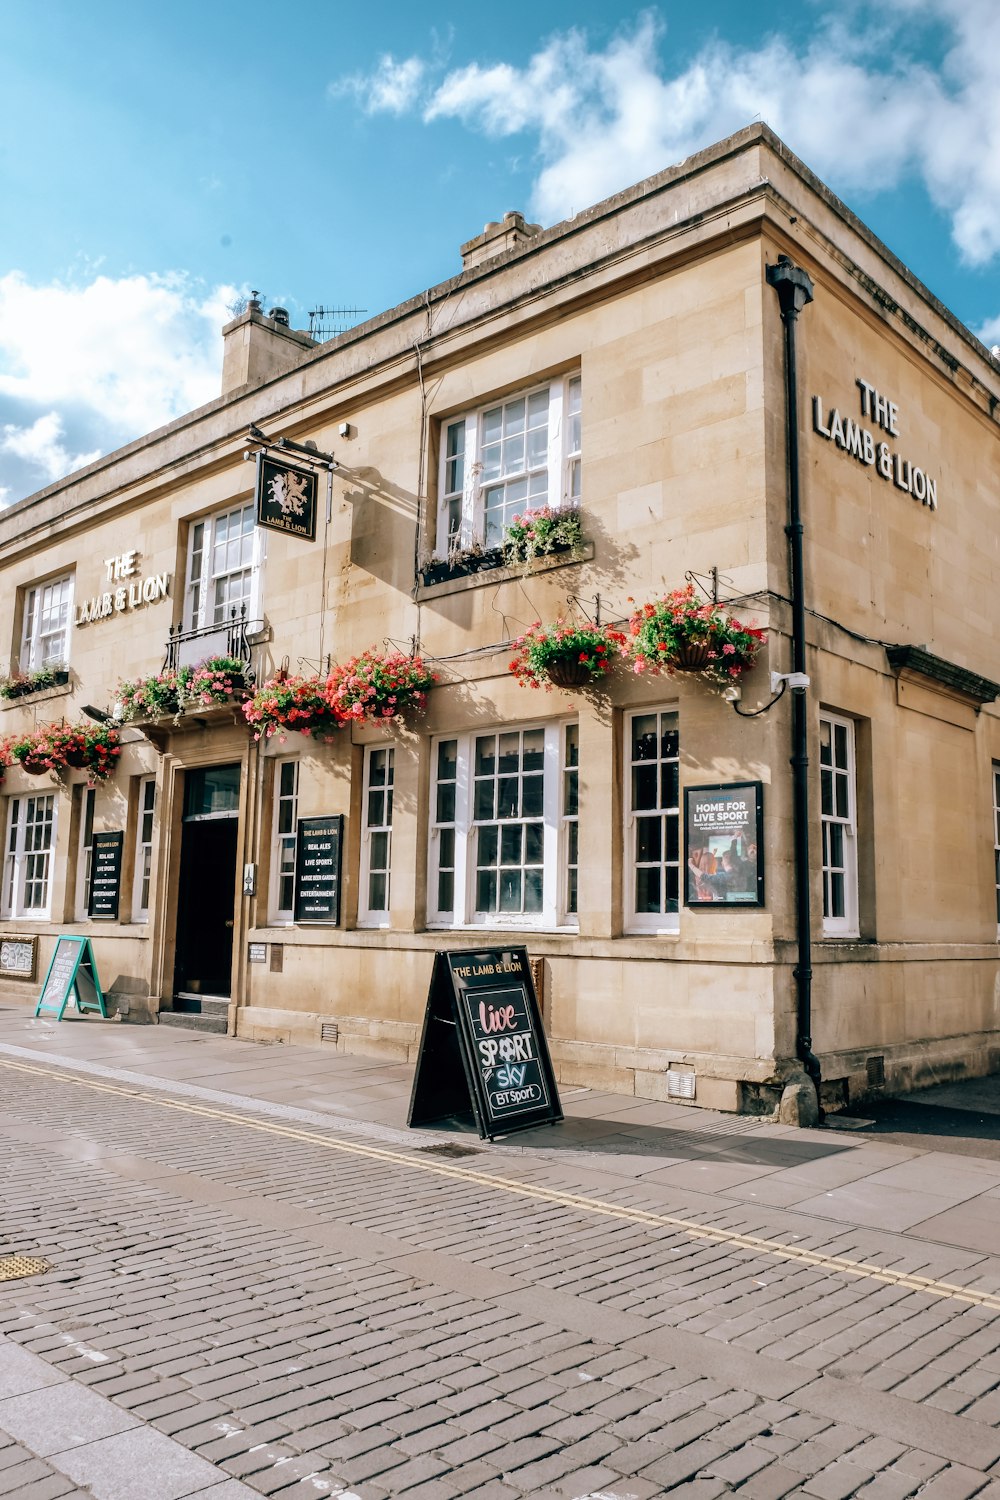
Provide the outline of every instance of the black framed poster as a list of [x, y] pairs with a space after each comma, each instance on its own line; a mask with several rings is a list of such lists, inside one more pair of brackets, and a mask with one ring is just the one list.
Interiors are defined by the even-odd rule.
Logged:
[[339, 922], [339, 904], [343, 815], [300, 818], [297, 825], [295, 874], [294, 919], [296, 923], [318, 922], [337, 926]]
[[763, 814], [763, 784], [757, 781], [685, 788], [685, 903], [689, 906], [741, 905], [760, 906], [764, 904]]
[[93, 833], [88, 916], [95, 920], [118, 920], [124, 834], [121, 830]]
[[258, 524], [312, 541], [316, 539], [317, 477], [315, 471], [300, 468], [259, 453], [257, 458], [256, 511]]

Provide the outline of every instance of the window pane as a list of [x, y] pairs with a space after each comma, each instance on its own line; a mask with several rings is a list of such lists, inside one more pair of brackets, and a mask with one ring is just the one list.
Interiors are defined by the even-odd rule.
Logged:
[[660, 902], [660, 872], [658, 868], [641, 868], [636, 871], [636, 912], [641, 913], [659, 913], [661, 909]]
[[639, 760], [655, 759], [656, 755], [657, 727], [657, 715], [641, 715], [633, 718], [632, 747], [632, 760]]
[[495, 783], [490, 779], [476, 782], [475, 793], [474, 817], [477, 821], [492, 819], [495, 815]]
[[451, 823], [455, 820], [456, 800], [456, 790], [455, 783], [438, 785], [437, 793], [436, 820], [441, 823]]
[[544, 759], [544, 732], [541, 728], [529, 731], [524, 733], [524, 746], [523, 763], [525, 771], [541, 770]]
[[488, 825], [481, 827], [478, 831], [478, 864], [482, 866], [496, 864], [498, 848], [498, 825]]
[[526, 869], [524, 876], [524, 909], [526, 913], [537, 913], [543, 910], [543, 872], [539, 869]]
[[501, 872], [500, 883], [501, 898], [500, 903], [500, 910], [506, 913], [522, 911], [522, 875], [520, 870], [515, 871], [504, 867]]
[[637, 819], [636, 855], [639, 862], [661, 861], [661, 817], [646, 817]]
[[540, 776], [526, 776], [523, 781], [522, 796], [522, 816], [527, 817], [537, 817], [542, 815], [544, 806], [544, 778]]
[[522, 825], [518, 823], [511, 826], [506, 826], [501, 830], [500, 851], [500, 861], [502, 865], [520, 864], [522, 857]]
[[476, 911], [480, 913], [490, 913], [496, 911], [496, 872], [491, 870], [481, 870], [477, 873], [476, 892]]
[[519, 797], [520, 783], [518, 777], [501, 777], [497, 784], [498, 789], [497, 802], [497, 816], [503, 818], [516, 818], [519, 814]]
[[657, 769], [655, 765], [633, 767], [632, 776], [632, 806], [636, 809], [653, 809], [657, 807]]

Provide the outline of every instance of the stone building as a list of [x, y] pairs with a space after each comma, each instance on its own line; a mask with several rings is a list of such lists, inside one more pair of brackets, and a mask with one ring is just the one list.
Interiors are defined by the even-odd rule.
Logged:
[[[375, 644], [419, 649], [438, 675], [424, 714], [390, 726], [358, 721], [331, 737], [252, 738], [240, 714], [224, 704], [124, 729], [115, 775], [92, 788], [84, 770], [34, 775], [10, 765], [3, 783], [2, 995], [32, 1002], [58, 933], [90, 935], [104, 983], [129, 1019], [219, 1013], [236, 1036], [316, 1042], [398, 1058], [414, 1055], [435, 950], [525, 944], [535, 964], [560, 1081], [735, 1110], [770, 1109], [803, 1055], [802, 968], [811, 970], [811, 1044], [833, 1107], [889, 1086], [998, 1068], [1000, 733], [996, 704], [1000, 367], [987, 351], [764, 125], [755, 125], [548, 231], [511, 214], [463, 247], [459, 275], [320, 346], [254, 305], [226, 328], [221, 397], [0, 513], [0, 643], [22, 673], [59, 660], [69, 680], [3, 701], [1, 732], [114, 709], [119, 681], [157, 674], [164, 663], [244, 651], [259, 683], [282, 669], [309, 675]], [[510, 641], [535, 619], [623, 617], [686, 581], [768, 632], [766, 645], [734, 700], [692, 673], [613, 672], [598, 690], [529, 692], [509, 673]], [[740, 824], [739, 856], [754, 872], [738, 898], [712, 901], [684, 867], [706, 807], [735, 787], [761, 825]], [[315, 539], [255, 525], [253, 454], [283, 455], [317, 477]], [[337, 921], [296, 920], [296, 830], [343, 816]], [[579, 514], [583, 544], [512, 568], [494, 548], [512, 514], [547, 503]], [[118, 917], [88, 917], [95, 834], [121, 832]], [[793, 489], [801, 506], [805, 689], [771, 680], [796, 671], [788, 512]], [[796, 832], [792, 734], [799, 714], [808, 756], [808, 822]], [[782, 321], [782, 274], [801, 290], [799, 316]], [[36, 947], [34, 979], [19, 976], [16, 954]]]

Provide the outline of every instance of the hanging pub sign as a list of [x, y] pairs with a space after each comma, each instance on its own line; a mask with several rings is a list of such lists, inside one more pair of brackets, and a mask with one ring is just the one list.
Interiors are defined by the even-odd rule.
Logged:
[[36, 1018], [43, 1013], [55, 1013], [57, 1020], [61, 1020], [68, 1003], [73, 999], [79, 1013], [96, 1012], [107, 1019], [107, 1011], [91, 943], [87, 936], [65, 935], [58, 938], [34, 1014]]
[[688, 906], [728, 905], [760, 906], [764, 904], [763, 823], [763, 786], [761, 782], [744, 782], [685, 788], [685, 857], [686, 867], [685, 900]]
[[256, 472], [256, 517], [259, 525], [313, 541], [316, 534], [317, 476], [314, 471], [293, 466], [258, 452]]
[[297, 924], [315, 922], [338, 926], [343, 815], [300, 818], [297, 825], [295, 875], [294, 920]]
[[455, 1115], [472, 1116], [482, 1139], [562, 1119], [562, 1112], [525, 948], [439, 952], [435, 956], [407, 1122], [412, 1128]]
[[119, 830], [93, 833], [88, 917], [95, 920], [118, 920], [124, 832]]

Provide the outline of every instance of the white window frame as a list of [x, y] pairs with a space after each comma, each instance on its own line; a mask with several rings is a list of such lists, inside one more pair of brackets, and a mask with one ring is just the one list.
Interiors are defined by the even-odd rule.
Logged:
[[[300, 770], [299, 758], [286, 756], [275, 759], [273, 766], [271, 864], [269, 884], [269, 926], [288, 926], [293, 924]], [[280, 904], [283, 880], [290, 893], [290, 900], [287, 906]]]
[[[361, 864], [359, 886], [359, 926], [380, 928], [389, 926], [391, 918], [391, 877], [395, 750], [393, 746], [369, 746], [365, 748], [363, 786]], [[383, 907], [373, 906], [370, 901], [372, 878], [382, 873], [385, 878], [385, 894]], [[373, 767], [380, 762], [385, 766], [386, 780], [372, 783]], [[384, 858], [380, 861], [374, 860], [373, 849], [380, 851]]]
[[68, 667], [73, 611], [74, 578], [71, 572], [56, 578], [32, 585], [24, 590], [22, 602], [22, 626], [19, 659], [20, 670], [25, 673], [40, 670], [43, 666]]
[[[217, 584], [247, 572], [247, 588], [240, 601], [246, 603], [246, 621], [259, 620], [261, 608], [261, 578], [264, 549], [264, 530], [256, 524], [253, 499], [236, 501], [208, 515], [194, 518], [189, 521], [186, 553], [183, 628], [187, 630], [209, 630], [214, 627], [221, 631], [230, 623], [233, 601], [227, 600], [218, 606], [215, 596]], [[226, 544], [218, 539], [221, 531], [238, 515], [244, 528], [249, 519], [252, 528], [239, 532], [249, 542], [237, 567], [217, 567], [216, 547]]]
[[[434, 555], [444, 560], [452, 553], [481, 545], [491, 548], [500, 545], [500, 534], [486, 535], [485, 492], [509, 480], [532, 477], [536, 487], [545, 473], [544, 491], [526, 495], [508, 507], [512, 514], [548, 506], [557, 510], [579, 505], [581, 497], [581, 427], [582, 381], [579, 370], [571, 374], [519, 390], [467, 413], [442, 420], [441, 430], [438, 522]], [[523, 469], [506, 471], [487, 483], [482, 478], [487, 417], [506, 412], [515, 404], [544, 394], [548, 396], [545, 462], [530, 463], [526, 452]]]
[[992, 765], [993, 809], [995, 886], [995, 900], [997, 919], [998, 938], [1000, 935], [1000, 762], [994, 761]]
[[578, 921], [579, 903], [579, 813], [580, 765], [580, 728], [578, 720], [563, 723], [560, 814], [560, 908], [565, 921]]
[[151, 776], [138, 779], [136, 802], [136, 821], [133, 886], [131, 915], [133, 922], [148, 923], [153, 877], [153, 848], [156, 800], [156, 777]]
[[[680, 908], [683, 902], [682, 840], [679, 776], [679, 719], [676, 705], [657, 704], [630, 711], [625, 716], [623, 808], [625, 813], [625, 876], [624, 887], [626, 932], [677, 935], [680, 925]], [[637, 892], [639, 869], [659, 869], [660, 911], [638, 911]], [[634, 725], [638, 719], [656, 718], [655, 744], [656, 754], [650, 757], [633, 756]], [[656, 860], [640, 858], [644, 822], [659, 819], [659, 854]], [[654, 768], [655, 796], [653, 802], [637, 805], [637, 770]], [[663, 754], [663, 736], [668, 733], [677, 735], [677, 754]], [[669, 871], [674, 871], [676, 886], [675, 911], [669, 911]], [[675, 857], [668, 858], [672, 829]], [[667, 794], [672, 788], [677, 800], [672, 803]]]
[[[3, 882], [0, 894], [0, 916], [12, 919], [49, 920], [51, 915], [53, 863], [56, 844], [57, 799], [53, 793], [12, 796], [7, 801], [4, 837]], [[25, 906], [25, 891], [29, 879], [43, 886], [44, 902], [29, 907]], [[47, 829], [47, 841], [32, 848], [35, 836], [28, 831], [40, 827]]]
[[[578, 926], [576, 915], [566, 913], [565, 851], [568, 825], [563, 813], [564, 793], [563, 783], [566, 719], [541, 723], [507, 724], [436, 737], [431, 746], [430, 830], [428, 868], [427, 927], [508, 930], [573, 930]], [[479, 822], [473, 816], [476, 745], [478, 739], [542, 731], [542, 810], [540, 818], [483, 819], [487, 825], [542, 821], [542, 906], [540, 912], [478, 912], [475, 908]], [[453, 904], [448, 911], [439, 906], [439, 873], [453, 870]], [[455, 745], [455, 779], [446, 782], [439, 776], [441, 747]], [[454, 786], [454, 818], [443, 815], [438, 793], [439, 785]], [[453, 864], [442, 865], [442, 843], [453, 844]], [[532, 861], [529, 868], [540, 868]]]
[[93, 852], [94, 822], [96, 807], [96, 788], [81, 785], [80, 790], [78, 844], [76, 870], [76, 917], [79, 922], [89, 920], [89, 902]]
[[[820, 714], [820, 745], [819, 749], [822, 889], [822, 930], [825, 936], [854, 937], [859, 936], [856, 769], [856, 740], [854, 720], [824, 710]], [[831, 915], [835, 878], [843, 882], [843, 914]], [[824, 760], [823, 726], [829, 726], [831, 760]], [[835, 841], [841, 845], [841, 860], [834, 864], [833, 857]], [[844, 754], [838, 759], [838, 743], [843, 746]]]

